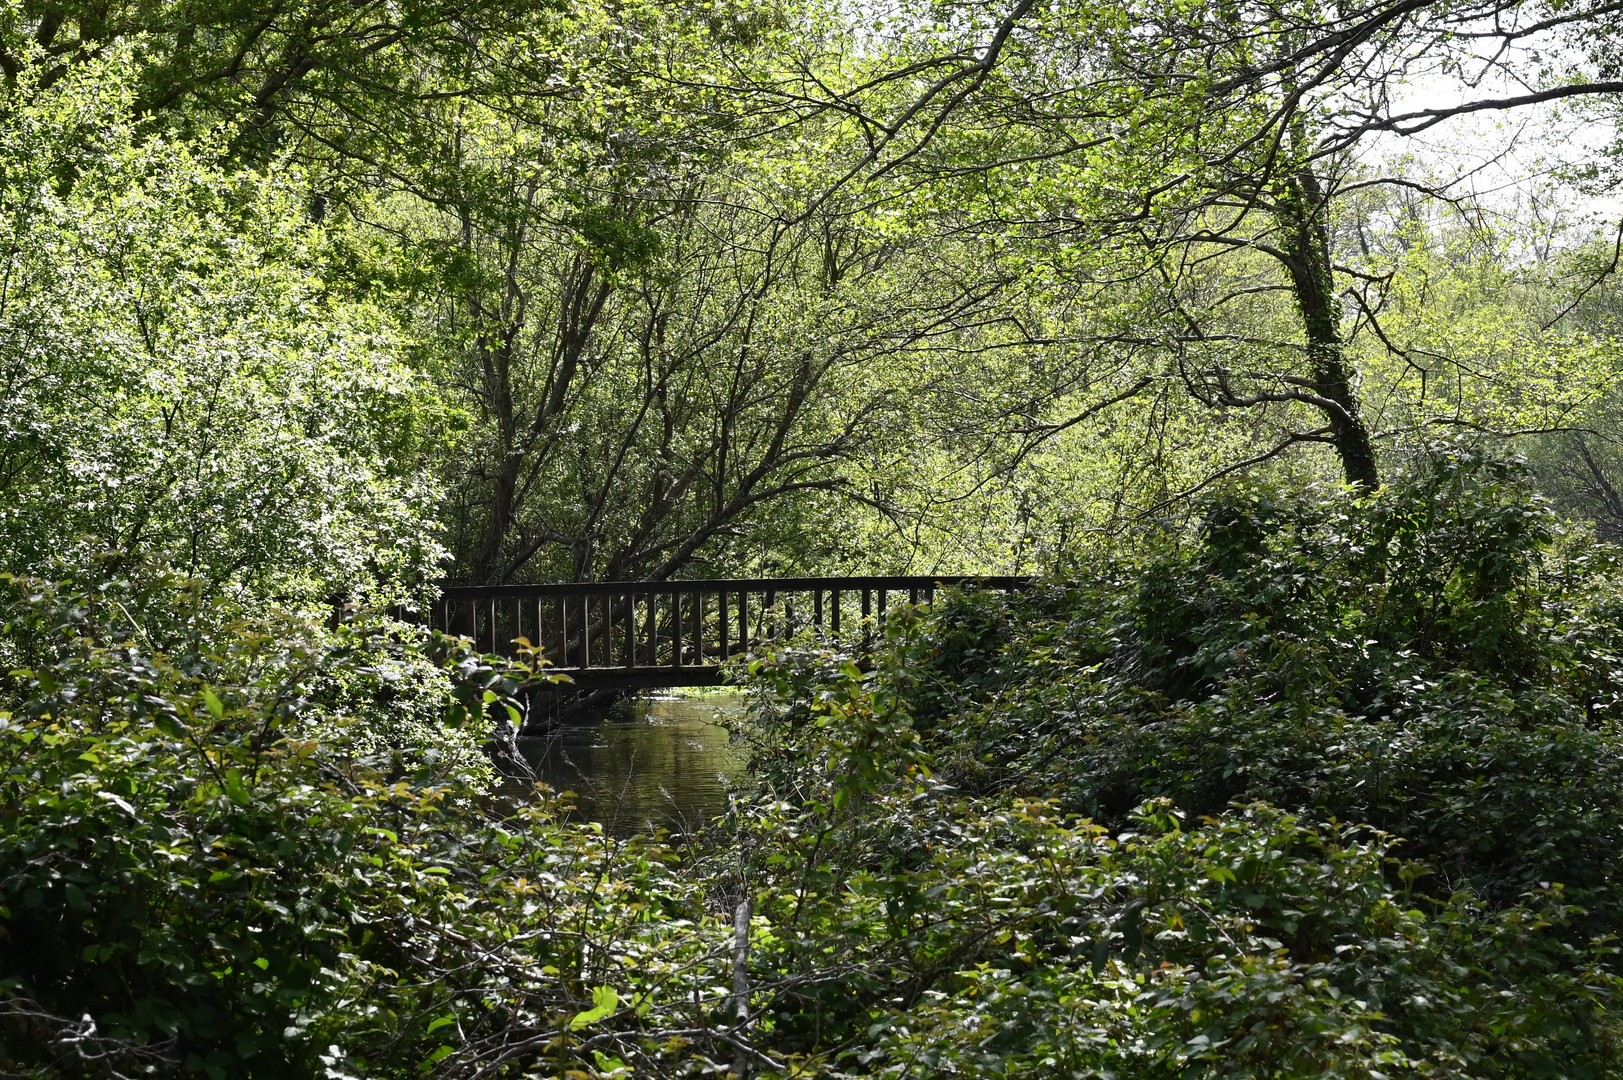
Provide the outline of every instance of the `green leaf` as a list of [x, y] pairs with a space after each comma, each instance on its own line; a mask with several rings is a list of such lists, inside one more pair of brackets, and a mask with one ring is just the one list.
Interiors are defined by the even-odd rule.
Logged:
[[245, 806], [251, 801], [251, 796], [244, 782], [240, 770], [233, 768], [227, 770], [224, 779], [224, 786], [226, 793], [232, 802], [240, 806]]
[[211, 689], [203, 688], [202, 695], [207, 712], [217, 720], [223, 719], [224, 713], [223, 704]]
[[579, 1013], [571, 1020], [570, 1031], [579, 1030], [606, 1017], [618, 1008], [618, 994], [612, 987], [603, 986], [592, 990], [593, 1008]]

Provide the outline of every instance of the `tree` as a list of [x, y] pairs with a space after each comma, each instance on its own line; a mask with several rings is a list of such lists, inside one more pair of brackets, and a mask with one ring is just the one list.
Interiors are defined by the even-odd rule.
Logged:
[[[1307, 4], [1227, 4], [1195, 10], [1165, 5], [962, 5], [936, 23], [921, 14], [895, 28], [911, 45], [888, 72], [823, 96], [824, 108], [860, 113], [873, 134], [839, 183], [893, 182], [903, 190], [929, 184], [958, 214], [957, 228], [1011, 234], [1048, 263], [1067, 261], [1080, 287], [1129, 286], [1154, 296], [1141, 324], [1109, 333], [1123, 347], [1154, 341], [1193, 397], [1217, 409], [1258, 408], [1278, 412], [1278, 440], [1229, 467], [1267, 461], [1297, 443], [1328, 443], [1347, 481], [1369, 490], [1380, 482], [1374, 435], [1363, 415], [1355, 335], [1381, 337], [1381, 290], [1392, 278], [1348, 266], [1335, 246], [1337, 203], [1371, 186], [1394, 185], [1446, 199], [1450, 178], [1369, 172], [1356, 156], [1377, 134], [1415, 134], [1462, 115], [1519, 108], [1569, 98], [1606, 101], [1623, 87], [1607, 76], [1612, 5], [1439, 4], [1411, 0], [1357, 8]], [[1427, 76], [1524, 79], [1524, 91], [1405, 111], [1399, 102], [1402, 80]], [[1289, 296], [1296, 315], [1293, 334], [1258, 334], [1226, 316], [1250, 295], [1279, 289]], [[1212, 290], [1218, 265], [1239, 263], [1238, 288]], [[1257, 256], [1274, 264], [1273, 276], [1255, 274]], [[1541, 61], [1539, 49], [1553, 49], [1563, 62]]]
[[767, 182], [777, 161], [725, 163], [681, 192], [574, 211], [555, 193], [535, 193], [532, 216], [506, 236], [463, 230], [458, 241], [471, 262], [507, 270], [465, 291], [440, 294], [440, 340], [467, 345], [446, 358], [483, 421], [468, 448], [473, 456], [453, 534], [461, 574], [474, 581], [504, 581], [540, 573], [578, 579], [664, 579], [698, 564], [738, 570], [745, 536], [770, 531], [792, 551], [817, 539], [771, 526], [814, 492], [854, 492], [853, 470], [896, 429], [918, 345], [976, 316], [999, 291], [997, 284], [936, 274], [925, 255], [870, 231], [833, 206], [800, 223], [775, 220], [774, 207], [740, 197], [740, 191]]
[[[557, 14], [549, 5], [526, 3], [335, 3], [329, 0], [295, 2], [91, 3], [34, 0], [8, 6], [0, 39], [0, 68], [11, 81], [24, 77], [45, 90], [79, 66], [140, 40], [142, 54], [128, 106], [137, 117], [159, 117], [181, 130], [204, 131], [224, 121], [233, 131], [232, 152], [262, 164], [299, 139], [374, 161], [378, 146], [417, 134], [411, 115], [424, 101], [477, 95], [492, 78], [529, 82], [531, 96], [548, 96], [553, 56], [523, 47]], [[540, 55], [538, 65], [520, 59]]]
[[[416, 462], [433, 409], [422, 382], [404, 366], [399, 332], [378, 308], [332, 295], [321, 280], [326, 235], [302, 219], [306, 191], [296, 178], [221, 173], [181, 145], [146, 137], [128, 117], [136, 67], [131, 52], [119, 48], [38, 90], [23, 83], [8, 91], [0, 117], [0, 220], [4, 288], [0, 292], [0, 380], [7, 405], [0, 419], [0, 564], [19, 571], [84, 568], [104, 558], [103, 574], [128, 578], [169, 570], [185, 573], [205, 593], [323, 601], [335, 591], [361, 591], [395, 597], [430, 575], [439, 554], [431, 523], [434, 498]], [[71, 170], [77, 180], [62, 191], [52, 181]]]

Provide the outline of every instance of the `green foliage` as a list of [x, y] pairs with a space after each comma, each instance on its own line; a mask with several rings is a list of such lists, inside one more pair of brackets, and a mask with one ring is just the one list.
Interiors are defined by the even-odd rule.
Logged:
[[[463, 1075], [519, 1043], [547, 1069], [592, 1068], [597, 1053], [646, 1053], [641, 1035], [725, 981], [725, 963], [707, 960], [724, 934], [658, 848], [609, 841], [593, 828], [560, 825], [555, 803], [544, 797], [490, 814], [458, 755], [431, 744], [410, 755], [378, 749], [370, 725], [388, 722], [389, 703], [366, 698], [414, 652], [380, 627], [348, 626], [333, 636], [298, 621], [235, 624], [188, 653], [154, 653], [115, 594], [77, 595], [31, 581], [5, 584], [7, 638], [32, 637], [44, 662], [8, 675], [0, 705], [0, 1060], [38, 1076], [82, 1076], [101, 1068], [219, 1077]], [[480, 702], [503, 675], [444, 641], [451, 669]]]
[[660, 254], [663, 244], [660, 234], [645, 224], [616, 211], [612, 207], [595, 206], [582, 209], [573, 216], [571, 223], [594, 261], [610, 272], [644, 269]]
[[[207, 615], [197, 594], [141, 602], [122, 586], [60, 587], [17, 581], [7, 599], [0, 851], [4, 1056], [43, 1075], [82, 1075], [88, 1053], [114, 1065], [204, 1075], [705, 1075], [743, 1056], [758, 1075], [1241, 1076], [1605, 1077], [1615, 1072], [1617, 814], [1614, 719], [1616, 604], [1607, 552], [1559, 541], [1512, 467], [1440, 457], [1406, 485], [1366, 497], [1291, 498], [1250, 487], [1217, 496], [1199, 539], [1078, 585], [1006, 600], [971, 593], [890, 619], [871, 671], [821, 643], [755, 658], [751, 677], [772, 691], [754, 713], [766, 797], [736, 804], [731, 828], [681, 852], [560, 822], [553, 801], [501, 808], [463, 779], [471, 718], [504, 706], [531, 673], [362, 619], [330, 633], [298, 621], [245, 623]], [[152, 610], [194, 629], [188, 648], [159, 652], [131, 613]], [[403, 681], [418, 720], [382, 744]], [[449, 727], [425, 733], [434, 704]]]
[[1413, 890], [1414, 869], [1389, 838], [1342, 826], [1313, 827], [1267, 806], [1238, 807], [1186, 831], [1166, 802], [1144, 804], [1119, 833], [1057, 814], [1051, 804], [967, 802], [912, 784], [868, 802], [865, 816], [835, 824], [816, 810], [767, 809], [754, 823], [764, 842], [751, 870], [759, 901], [753, 968], [763, 983], [757, 1002], [783, 1070], [831, 1068], [848, 1075], [952, 1074], [1018, 1077], [1041, 1067], [1062, 1076], [1606, 1076], [1614, 1063], [1608, 1014], [1619, 981], [1606, 967], [1615, 950], [1608, 941], [1571, 945], [1561, 938], [1575, 912], [1558, 889], [1539, 891], [1512, 908], [1492, 911], [1463, 892], [1437, 903]]
[[[826, 643], [810, 647], [766, 651], [749, 665], [748, 676], [759, 690], [748, 731], [755, 743], [753, 767], [757, 777], [803, 804], [841, 810], [853, 796], [859, 797], [885, 787], [900, 773], [929, 777], [909, 701], [913, 672], [905, 662], [893, 662], [865, 673], [850, 655]], [[882, 625], [883, 653], [898, 661], [917, 634], [920, 622], [908, 611], [899, 611]], [[800, 764], [810, 755], [822, 757], [817, 783], [806, 787], [808, 776]]]
[[[884, 1076], [922, 1069], [998, 1076], [1051, 1067], [1063, 1075], [1609, 1076], [1614, 1068], [1615, 940], [1623, 922], [1614, 887], [1623, 854], [1623, 740], [1616, 731], [1619, 626], [1613, 553], [1562, 537], [1516, 467], [1467, 453], [1437, 452], [1403, 483], [1363, 498], [1338, 491], [1310, 498], [1241, 485], [1211, 499], [1199, 538], [1075, 583], [1011, 598], [970, 592], [938, 604], [921, 625], [893, 636], [866, 676], [815, 650], [790, 651], [759, 673], [780, 697], [757, 706], [756, 727], [772, 740], [776, 789], [794, 800], [765, 812], [757, 874], [786, 972], [822, 951], [849, 968], [838, 991], [795, 990], [780, 1007], [785, 1044], [816, 1056], [849, 1041], [854, 1067]], [[852, 744], [894, 747], [887, 777], [870, 775], [841, 754]], [[868, 794], [837, 813], [825, 792], [856, 788]]]
[[1440, 896], [1463, 884], [1500, 903], [1555, 881], [1598, 912], [1614, 910], [1608, 883], [1623, 845], [1623, 822], [1604, 793], [1623, 781], [1623, 746], [1616, 741], [1619, 632], [1614, 555], [1576, 539], [1554, 544], [1554, 524], [1512, 467], [1485, 460], [1444, 458], [1424, 465], [1413, 480], [1361, 500], [1343, 494], [1297, 500], [1243, 488], [1213, 500], [1200, 544], [993, 612], [982, 600], [941, 613], [942, 648], [922, 664], [920, 715], [933, 717], [932, 755], [942, 773], [978, 791], [1011, 789], [1060, 796], [1078, 810], [1112, 819], [1151, 796], [1168, 796], [1188, 814], [1217, 814], [1234, 799], [1262, 799], [1324, 819], [1365, 822], [1402, 838], [1410, 855], [1435, 867]]
[[118, 48], [102, 63], [80, 67], [45, 90], [14, 81], [0, 106], [0, 328], [0, 381], [7, 389], [0, 420], [0, 567], [46, 573], [51, 563], [70, 572], [111, 551], [105, 573], [130, 577], [146, 567], [178, 569], [211, 593], [322, 599], [335, 592], [399, 597], [430, 574], [440, 552], [430, 522], [435, 499], [417, 462], [422, 426], [434, 412], [423, 381], [403, 365], [401, 336], [379, 308], [334, 296], [321, 280], [324, 234], [301, 219], [304, 191], [297, 175], [227, 173], [208, 163], [209, 148], [157, 139], [128, 118], [135, 54]]
[[[1434, 214], [1333, 149], [1339, 123], [1389, 99], [1380, 49], [1426, 64], [1485, 7], [1410, 4], [1354, 42], [1331, 7], [1199, 10], [1188, 5], [913, 6], [861, 25], [839, 4], [296, 4], [5, 4], [0, 19], [0, 566], [0, 723], [0, 1071], [45, 1077], [926, 1076], [1595, 1078], [1618, 1074], [1623, 637], [1618, 554], [1559, 524], [1520, 470], [1467, 446], [1415, 451], [1413, 434], [1437, 423], [1485, 431], [1594, 426], [1540, 444], [1539, 474], [1561, 503], [1614, 533], [1615, 246], [1552, 227], [1489, 233], [1471, 202]], [[873, 657], [818, 640], [753, 658], [759, 798], [740, 795], [723, 826], [678, 848], [569, 822], [552, 794], [497, 789], [480, 744], [486, 723], [518, 720], [536, 657], [514, 664], [376, 615], [445, 572], [485, 580], [847, 568], [1029, 568], [1033, 560], [1076, 581], [892, 613]], [[1380, 437], [1388, 489], [1303, 491], [1327, 460], [1283, 451], [1352, 434]], [[1616, 37], [1573, 8], [1579, 54], [1609, 64]], [[1274, 478], [1209, 487], [1212, 470], [1250, 458]], [[1198, 530], [1157, 520], [1203, 490]]]

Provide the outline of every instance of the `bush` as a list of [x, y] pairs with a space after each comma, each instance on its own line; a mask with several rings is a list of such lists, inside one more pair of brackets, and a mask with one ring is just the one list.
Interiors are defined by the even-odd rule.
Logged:
[[366, 617], [332, 631], [290, 617], [247, 619], [155, 574], [89, 588], [11, 581], [3, 601], [0, 767], [0, 1068], [33, 1075], [380, 1076], [902, 1076], [1602, 1078], [1617, 1073], [1617, 596], [1610, 551], [1561, 535], [1507, 466], [1449, 462], [1376, 497], [1295, 500], [1241, 488], [1214, 502], [1200, 538], [1077, 584], [1010, 598], [968, 595], [892, 619], [870, 671], [823, 642], [754, 660], [763, 797], [736, 802], [729, 826], [681, 849], [562, 822], [555, 799], [504, 805], [468, 767], [487, 710], [504, 708], [524, 676], [450, 638], [426, 639]]
[[1148, 563], [1024, 599], [949, 601], [914, 650], [919, 715], [931, 717], [926, 750], [942, 775], [973, 791], [1050, 797], [1103, 821], [1116, 821], [1145, 799], [1166, 796], [1187, 815], [1216, 814], [1235, 801], [1264, 800], [1316, 819], [1364, 822], [1403, 839], [1405, 853], [1432, 868], [1439, 897], [1464, 886], [1493, 903], [1514, 903], [1527, 891], [1557, 881], [1609, 926], [1617, 910], [1610, 889], [1623, 847], [1623, 742], [1617, 734], [1622, 628], [1615, 552], [1560, 531], [1513, 466], [1482, 459], [1442, 459], [1409, 482], [1364, 499], [1344, 494], [1292, 501], [1265, 490], [1238, 488], [1212, 502], [1198, 544], [1170, 547]]
[[791, 649], [758, 664], [754, 735], [767, 746], [779, 804], [764, 816], [760, 874], [782, 972], [814, 967], [814, 955], [848, 973], [835, 985], [809, 981], [778, 1003], [784, 1045], [837, 1056], [861, 1074], [1209, 1076], [1606, 1076], [1616, 1067], [1612, 1011], [1623, 910], [1615, 896], [1623, 834], [1617, 559], [1612, 550], [1563, 533], [1515, 466], [1467, 455], [1437, 455], [1409, 481], [1375, 494], [1288, 498], [1263, 487], [1237, 486], [1209, 503], [1199, 535], [1077, 583], [1007, 597], [974, 592], [944, 599], [921, 621], [896, 623], [868, 673], [817, 647]]
[[611, 841], [592, 827], [561, 824], [552, 798], [500, 808], [462, 770], [475, 738], [469, 719], [514, 684], [454, 640], [438, 643], [460, 685], [441, 699], [438, 745], [379, 750], [370, 727], [390, 710], [361, 696], [404, 666], [427, 663], [411, 645], [363, 623], [330, 633], [297, 621], [233, 624], [185, 654], [151, 652], [112, 588], [76, 594], [33, 582], [14, 582], [4, 604], [7, 638], [43, 662], [8, 675], [0, 715], [0, 1068], [50, 1076], [165, 1074], [250, 1077], [466, 1075], [504, 1060], [557, 1072], [658, 1055], [662, 1028], [692, 1027], [696, 999], [715, 1009], [727, 994], [727, 928], [659, 845]]
[[776, 805], [753, 821], [761, 842], [749, 870], [757, 899], [755, 1008], [781, 1068], [849, 1075], [1220, 1077], [1259, 1076], [1604, 1077], [1617, 1060], [1608, 1016], [1620, 983], [1606, 968], [1616, 949], [1609, 941], [1569, 943], [1573, 911], [1559, 888], [1543, 889], [1495, 911], [1464, 892], [1438, 904], [1413, 889], [1418, 867], [1395, 857], [1392, 838], [1349, 826], [1313, 826], [1266, 805], [1238, 807], [1187, 830], [1167, 802], [1144, 804], [1121, 832], [1059, 814], [1050, 803], [965, 801], [921, 781], [869, 796], [860, 813]]

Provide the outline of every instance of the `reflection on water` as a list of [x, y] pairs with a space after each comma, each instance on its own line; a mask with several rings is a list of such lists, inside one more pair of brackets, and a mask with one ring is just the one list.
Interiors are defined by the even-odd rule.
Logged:
[[743, 699], [737, 694], [706, 694], [702, 695], [641, 697], [614, 711], [610, 717], [560, 726], [546, 737], [519, 739], [518, 746], [540, 779], [558, 791], [574, 791], [580, 817], [602, 823], [607, 831], [620, 836], [660, 828], [678, 832], [692, 831], [726, 810], [726, 784], [745, 773], [746, 751], [732, 743], [728, 732], [716, 720], [743, 711]]

